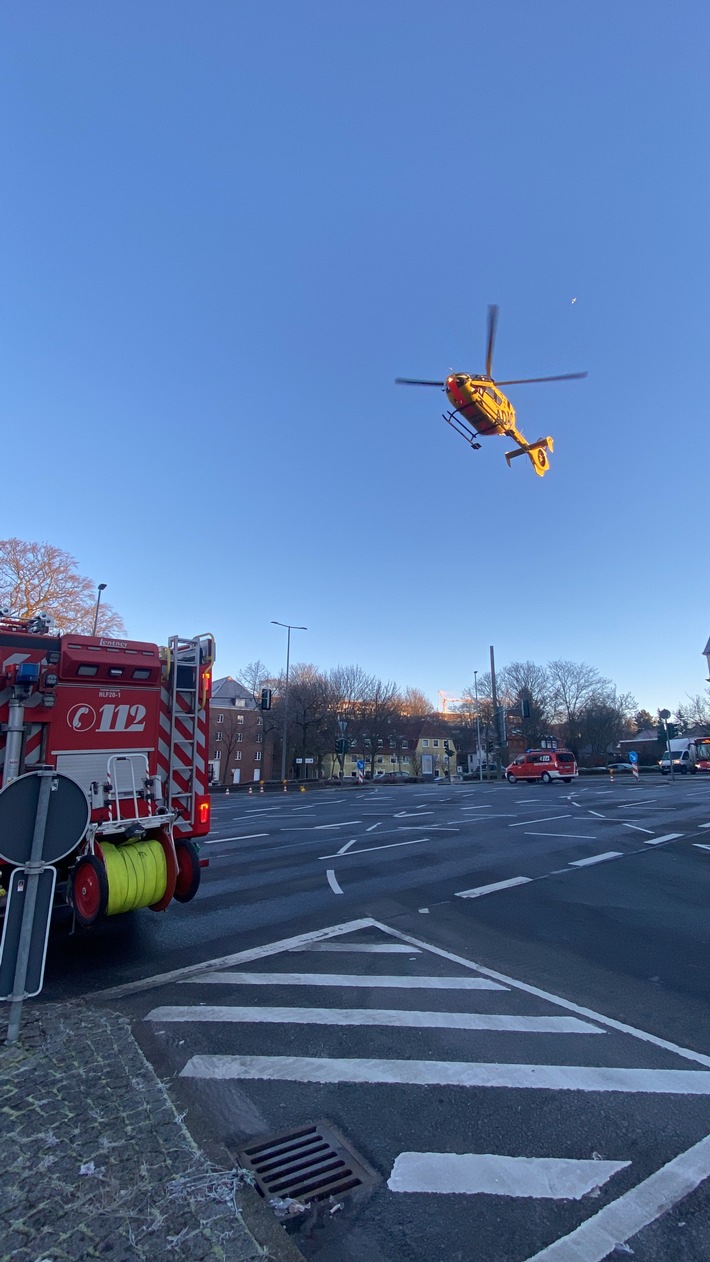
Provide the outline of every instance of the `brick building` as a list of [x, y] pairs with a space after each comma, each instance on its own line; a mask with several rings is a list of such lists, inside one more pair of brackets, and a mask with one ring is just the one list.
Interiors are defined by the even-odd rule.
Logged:
[[272, 778], [273, 741], [270, 737], [264, 740], [264, 729], [262, 712], [250, 692], [232, 677], [228, 676], [214, 681], [210, 706], [210, 726], [209, 759], [213, 783], [224, 785], [252, 783]]

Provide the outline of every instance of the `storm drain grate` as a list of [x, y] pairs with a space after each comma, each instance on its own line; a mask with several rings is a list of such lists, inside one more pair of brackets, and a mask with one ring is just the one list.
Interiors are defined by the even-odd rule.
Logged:
[[357, 1157], [344, 1139], [329, 1123], [317, 1122], [249, 1145], [238, 1154], [241, 1165], [253, 1173], [258, 1190], [266, 1197], [288, 1197], [303, 1201], [321, 1201], [361, 1187], [370, 1186], [378, 1181], [378, 1176], [361, 1158]]

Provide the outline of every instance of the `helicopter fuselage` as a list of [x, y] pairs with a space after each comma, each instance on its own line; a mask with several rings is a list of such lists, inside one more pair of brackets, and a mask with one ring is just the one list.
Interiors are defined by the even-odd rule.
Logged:
[[457, 373], [448, 376], [444, 384], [446, 394], [452, 406], [469, 425], [481, 436], [506, 435], [517, 438], [514, 409], [507, 398], [489, 377]]

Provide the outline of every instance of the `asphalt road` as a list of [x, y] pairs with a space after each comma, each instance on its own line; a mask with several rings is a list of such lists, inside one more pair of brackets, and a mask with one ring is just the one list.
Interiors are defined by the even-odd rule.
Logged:
[[196, 1134], [218, 1157], [226, 1148], [235, 1161], [249, 1141], [323, 1119], [333, 1122], [376, 1175], [376, 1184], [293, 1220], [300, 1249], [315, 1262], [417, 1262], [437, 1258], [453, 1262], [589, 1261], [630, 1251], [643, 1262], [710, 1257], [710, 1139], [710, 1015], [707, 1002], [710, 961], [710, 779], [657, 777], [548, 786], [493, 784], [374, 786], [215, 800], [203, 886], [192, 905], [116, 918], [91, 933], [52, 933], [44, 997], [86, 995], [130, 1014], [143, 1048], [172, 1087]]

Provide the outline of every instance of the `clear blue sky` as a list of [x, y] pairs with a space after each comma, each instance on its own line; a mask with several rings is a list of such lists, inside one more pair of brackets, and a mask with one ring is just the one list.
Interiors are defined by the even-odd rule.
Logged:
[[[98, 581], [136, 639], [215, 631], [222, 674], [260, 657], [275, 673], [285, 665], [285, 634], [270, 619], [307, 625], [292, 637], [292, 661], [357, 664], [401, 685], [459, 695], [496, 649], [496, 662], [567, 658], [594, 666], [651, 711], [704, 690], [710, 618], [707, 550], [708, 440], [710, 12], [706, 2], [518, 0], [244, 2], [9, 0], [0, 9], [1, 336], [4, 467], [2, 533], [49, 540], [75, 554], [81, 571]], [[483, 369], [486, 307], [501, 307], [494, 371], [501, 378], [589, 370], [587, 381], [510, 388], [527, 437], [555, 436], [551, 473], [539, 480], [523, 459], [506, 468], [504, 438], [487, 439], [475, 454], [442, 422], [443, 394], [393, 386], [395, 375], [434, 377]]]

